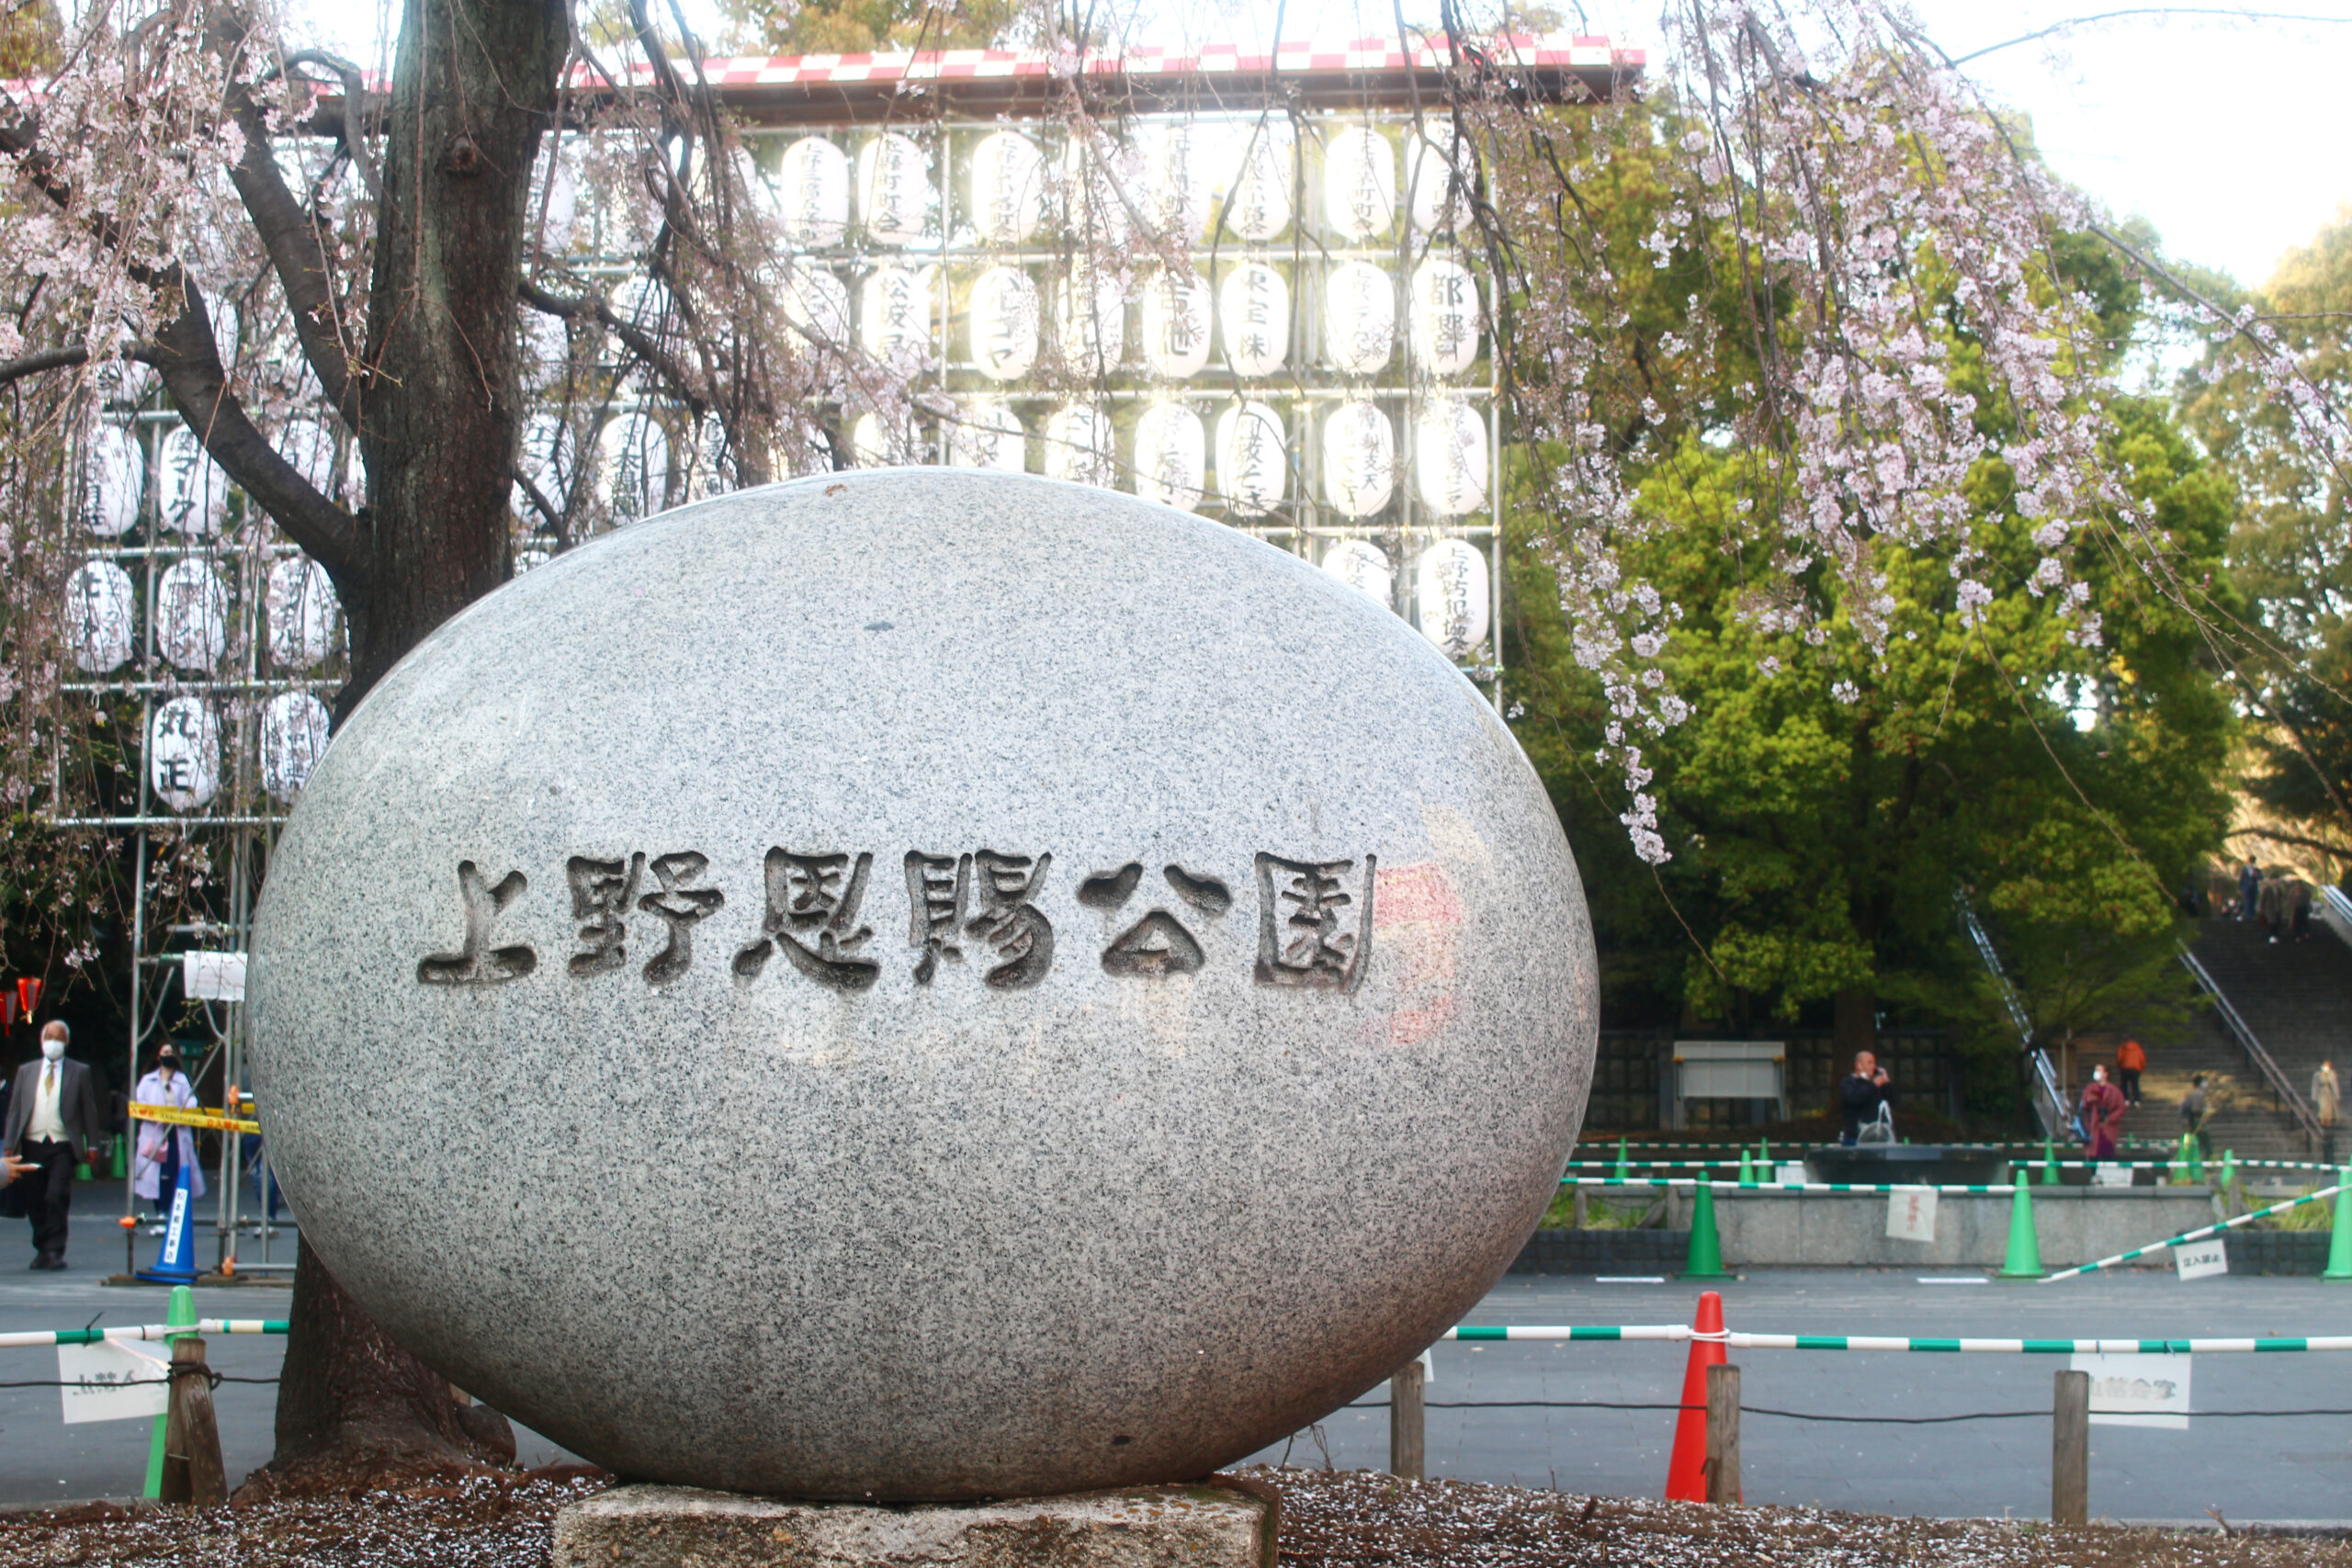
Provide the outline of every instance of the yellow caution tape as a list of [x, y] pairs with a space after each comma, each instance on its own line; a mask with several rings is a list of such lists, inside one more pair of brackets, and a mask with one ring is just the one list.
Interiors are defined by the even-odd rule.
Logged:
[[258, 1134], [261, 1129], [257, 1121], [231, 1116], [224, 1111], [207, 1109], [189, 1109], [133, 1102], [128, 1110], [133, 1119], [192, 1127], [232, 1131]]

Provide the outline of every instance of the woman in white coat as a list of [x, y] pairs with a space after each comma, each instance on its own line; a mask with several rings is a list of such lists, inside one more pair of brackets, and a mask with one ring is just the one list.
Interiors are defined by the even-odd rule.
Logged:
[[[159, 1220], [167, 1213], [182, 1165], [190, 1171], [192, 1197], [202, 1198], [206, 1190], [201, 1168], [197, 1159], [193, 1129], [141, 1120], [139, 1123], [133, 1174], [133, 1192], [154, 1204]], [[156, 1067], [139, 1081], [133, 1095], [134, 1103], [194, 1109], [197, 1103], [191, 1084], [181, 1069], [176, 1051], [167, 1044], [160, 1054]]]

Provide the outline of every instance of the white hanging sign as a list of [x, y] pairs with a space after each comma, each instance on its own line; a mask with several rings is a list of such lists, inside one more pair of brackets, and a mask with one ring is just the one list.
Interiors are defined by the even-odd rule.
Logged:
[[1142, 307], [1143, 350], [1153, 371], [1174, 379], [1189, 378], [1205, 367], [1210, 350], [1211, 294], [1207, 283], [1189, 268], [1181, 272], [1159, 271], [1145, 286]]
[[1914, 1188], [1890, 1192], [1885, 1232], [1888, 1238], [1930, 1244], [1935, 1240], [1939, 1194], [1931, 1189]]
[[779, 222], [787, 242], [803, 246], [839, 245], [845, 234], [849, 217], [850, 175], [847, 156], [836, 143], [825, 137], [811, 135], [794, 141], [784, 152], [775, 186]]
[[1259, 516], [1280, 505], [1285, 497], [1288, 462], [1286, 435], [1282, 416], [1265, 403], [1250, 402], [1228, 407], [1218, 418], [1216, 428], [1217, 471], [1219, 486], [1227, 506], [1241, 515]]
[[1411, 276], [1409, 327], [1414, 359], [1420, 367], [1437, 376], [1453, 376], [1469, 367], [1476, 359], [1479, 344], [1479, 296], [1475, 277], [1465, 266], [1449, 257], [1432, 256], [1423, 261]]
[[1460, 156], [1453, 125], [1448, 120], [1427, 121], [1419, 133], [1407, 130], [1407, 165], [1412, 226], [1425, 235], [1449, 230], [1460, 221], [1466, 209], [1471, 170], [1467, 158]]
[[1025, 471], [1026, 430], [1009, 407], [990, 400], [964, 404], [959, 421], [951, 429], [948, 442], [951, 462], [955, 466], [1017, 473]]
[[1123, 354], [1125, 303], [1116, 279], [1090, 265], [1078, 263], [1056, 288], [1056, 332], [1063, 357], [1084, 375], [1105, 375], [1117, 366]]
[[904, 134], [891, 130], [869, 140], [859, 152], [857, 163], [858, 210], [869, 239], [887, 245], [906, 245], [924, 237], [926, 200], [930, 193], [926, 156], [919, 144]]
[[1334, 368], [1350, 375], [1372, 375], [1385, 367], [1391, 356], [1396, 327], [1395, 288], [1388, 274], [1367, 261], [1349, 261], [1333, 267], [1325, 282], [1324, 323], [1326, 358]]
[[332, 717], [324, 704], [309, 692], [285, 692], [275, 696], [264, 706], [260, 727], [260, 772], [266, 793], [282, 804], [289, 802], [299, 793], [328, 745]]
[[850, 342], [850, 303], [846, 285], [831, 271], [817, 263], [803, 260], [786, 265], [779, 285], [779, 305], [790, 332], [786, 344], [794, 357], [806, 357], [821, 351], [845, 351]]
[[1008, 266], [992, 266], [982, 272], [972, 285], [968, 315], [969, 350], [974, 366], [985, 376], [1000, 381], [1020, 378], [1035, 367], [1038, 355], [1041, 310], [1035, 285], [1023, 269]]
[[268, 645], [273, 663], [281, 669], [311, 668], [322, 662], [330, 651], [339, 600], [325, 570], [304, 556], [283, 558], [272, 565], [266, 580], [265, 599], [268, 618]]
[[76, 667], [86, 673], [105, 674], [125, 663], [131, 655], [135, 624], [134, 587], [127, 572], [110, 561], [92, 559], [82, 564], [69, 578], [65, 586], [63, 627]]
[[1394, 150], [1385, 137], [1367, 127], [1349, 127], [1331, 138], [1326, 148], [1323, 187], [1325, 221], [1330, 231], [1345, 240], [1360, 242], [1387, 233], [1393, 226], [1396, 204], [1396, 172]]
[[1476, 510], [1487, 501], [1489, 475], [1487, 429], [1477, 412], [1459, 400], [1432, 400], [1422, 406], [1414, 422], [1414, 462], [1417, 491], [1426, 507], [1442, 516], [1458, 516]]
[[982, 240], [990, 244], [1010, 245], [1026, 243], [1043, 228], [1046, 215], [1046, 163], [1043, 152], [1033, 140], [1016, 131], [1007, 130], [995, 132], [978, 141], [969, 155], [969, 185], [972, 219]]
[[1395, 485], [1395, 434], [1386, 414], [1368, 401], [1342, 404], [1329, 416], [1323, 428], [1321, 454], [1325, 495], [1333, 506], [1351, 518], [1375, 514], [1387, 505]]
[[1218, 305], [1224, 351], [1235, 375], [1244, 378], [1261, 378], [1280, 371], [1285, 361], [1289, 337], [1290, 291], [1281, 273], [1262, 262], [1246, 262], [1230, 269], [1220, 282]]
[[198, 436], [185, 425], [173, 425], [160, 439], [158, 452], [158, 513], [164, 528], [193, 536], [209, 536], [218, 532], [225, 517], [227, 478], [204, 451]]
[[1191, 408], [1176, 403], [1157, 403], [1147, 409], [1137, 422], [1135, 434], [1135, 494], [1188, 512], [1199, 506], [1205, 482], [1205, 433], [1200, 418]]
[[189, 951], [181, 954], [183, 993], [190, 1000], [244, 1001], [248, 956], [245, 952]]
[[168, 662], [191, 673], [209, 672], [221, 660], [227, 642], [227, 598], [220, 579], [209, 564], [196, 559], [182, 559], [166, 570], [156, 581], [154, 616], [158, 646]]
[[164, 1416], [168, 1404], [169, 1371], [163, 1359], [109, 1339], [86, 1344], [56, 1346], [63, 1424], [78, 1424]]
[[1044, 429], [1044, 472], [1050, 478], [1106, 488], [1115, 484], [1115, 445], [1110, 420], [1095, 404], [1075, 401], [1053, 412]]
[[608, 422], [599, 435], [598, 490], [614, 526], [632, 523], [659, 513], [666, 506], [671, 463], [669, 435], [658, 421], [639, 412]]
[[138, 524], [145, 474], [144, 452], [133, 431], [113, 423], [100, 423], [92, 428], [85, 442], [83, 465], [84, 489], [82, 524], [91, 534], [104, 537], [118, 537]]
[[[1491, 581], [1485, 555], [1466, 541], [1457, 538], [1436, 541], [1420, 554], [1417, 581], [1420, 628], [1427, 638], [1457, 663], [1473, 655], [1484, 642], [1489, 627]], [[1932, 1235], [1932, 1205], [1926, 1219]]]
[[1388, 555], [1369, 540], [1352, 539], [1336, 542], [1327, 549], [1320, 563], [1322, 570], [1363, 592], [1385, 607], [1393, 605], [1395, 575]]
[[220, 739], [217, 718], [198, 698], [184, 695], [171, 699], [156, 707], [151, 724], [149, 752], [150, 786], [157, 796], [172, 810], [182, 813], [202, 807], [215, 796], [220, 784]]
[[860, 305], [862, 342], [867, 353], [879, 359], [926, 355], [933, 344], [933, 327], [936, 313], [933, 296], [934, 270], [927, 267], [919, 272], [887, 265], [869, 275], [862, 285]]
[[1155, 232], [1182, 243], [1199, 239], [1205, 230], [1211, 197], [1208, 182], [1199, 176], [1190, 124], [1162, 121], [1145, 125], [1136, 140], [1143, 167], [1141, 205]]
[[2189, 1427], [2192, 1356], [2185, 1354], [2075, 1354], [2070, 1359], [2070, 1369], [2089, 1373], [2089, 1422], [2094, 1425], [2140, 1427], [2183, 1430]]
[[2172, 1249], [2178, 1280], [2183, 1282], [2204, 1278], [2226, 1275], [2229, 1271], [2225, 1240], [2220, 1236], [2206, 1241], [2177, 1246]]
[[1227, 198], [1223, 220], [1233, 234], [1247, 243], [1263, 243], [1275, 238], [1292, 222], [1295, 143], [1286, 128], [1270, 120], [1254, 124]]

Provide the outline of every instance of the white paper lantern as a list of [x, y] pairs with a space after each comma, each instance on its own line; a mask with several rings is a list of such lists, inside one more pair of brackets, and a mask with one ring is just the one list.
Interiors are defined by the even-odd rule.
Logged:
[[92, 534], [103, 537], [118, 537], [138, 524], [145, 478], [145, 453], [134, 432], [123, 426], [101, 423], [91, 428], [83, 453], [82, 525]]
[[598, 436], [597, 491], [615, 526], [637, 522], [667, 507], [671, 460], [669, 434], [659, 422], [642, 412], [632, 412], [608, 422]]
[[259, 729], [260, 773], [264, 787], [274, 800], [286, 805], [297, 795], [326, 749], [330, 737], [331, 715], [323, 703], [307, 692], [284, 692], [264, 705]]
[[1393, 226], [1396, 205], [1396, 168], [1394, 150], [1385, 137], [1369, 128], [1351, 127], [1333, 136], [1326, 147], [1323, 186], [1325, 223], [1331, 232], [1347, 241], [1361, 242], [1388, 233]]
[[218, 532], [225, 520], [227, 478], [204, 451], [198, 436], [185, 425], [175, 425], [164, 432], [158, 444], [158, 513], [164, 528], [192, 536], [209, 537]]
[[847, 156], [834, 141], [813, 134], [795, 141], [784, 152], [774, 189], [780, 228], [788, 243], [807, 246], [828, 246], [841, 244], [847, 230], [850, 198], [850, 173]]
[[973, 224], [984, 243], [1001, 245], [1021, 244], [1030, 240], [1043, 228], [1046, 214], [1046, 161], [1037, 144], [1025, 135], [1009, 130], [994, 132], [975, 145], [969, 156], [969, 188]]
[[579, 182], [572, 157], [543, 145], [535, 164], [531, 182], [532, 241], [544, 253], [560, 254], [571, 251], [589, 238], [579, 215]]
[[1419, 367], [1432, 375], [1453, 376], [1468, 368], [1477, 357], [1480, 337], [1480, 299], [1476, 280], [1467, 267], [1450, 258], [1433, 255], [1423, 261], [1413, 274], [1410, 288], [1409, 325], [1414, 358]]
[[154, 620], [158, 649], [171, 664], [191, 673], [209, 673], [225, 653], [227, 638], [227, 597], [219, 575], [206, 561], [184, 558], [172, 565], [156, 580]]
[[1272, 241], [1289, 226], [1293, 214], [1295, 142], [1286, 127], [1269, 120], [1252, 126], [1238, 169], [1230, 184], [1224, 211], [1225, 226], [1238, 238], [1252, 243]]
[[157, 706], [151, 720], [148, 756], [150, 787], [169, 809], [180, 813], [201, 808], [217, 795], [220, 774], [220, 732], [216, 716], [198, 698], [182, 694]]
[[[1118, 195], [1120, 184], [1133, 191], [1140, 178], [1140, 162], [1135, 151], [1099, 134], [1092, 138], [1074, 137], [1064, 146], [1060, 182], [1068, 209], [1064, 227], [1083, 246], [1116, 249], [1125, 244], [1132, 228], [1126, 207]], [[1115, 165], [1116, 182], [1105, 165], [1106, 159]]]
[[1333, 411], [1324, 424], [1321, 454], [1325, 495], [1331, 504], [1350, 518], [1374, 515], [1387, 505], [1393, 491], [1396, 474], [1395, 432], [1385, 413], [1370, 402], [1349, 402]]
[[1246, 262], [1228, 270], [1219, 285], [1219, 317], [1225, 355], [1235, 375], [1248, 379], [1278, 372], [1285, 363], [1289, 334], [1289, 290], [1283, 276], [1272, 267], [1261, 262]]
[[983, 271], [973, 282], [968, 314], [969, 350], [973, 365], [986, 377], [1001, 381], [1019, 378], [1034, 368], [1039, 353], [1040, 307], [1036, 286], [1023, 270], [1010, 266], [993, 266]]
[[1417, 574], [1419, 623], [1424, 636], [1457, 662], [1471, 656], [1484, 641], [1490, 623], [1490, 577], [1485, 555], [1465, 540], [1446, 538], [1430, 546], [1421, 553]]
[[948, 435], [949, 461], [955, 466], [1017, 473], [1024, 471], [1026, 464], [1026, 429], [1009, 406], [990, 400], [980, 400], [962, 405]]
[[1044, 473], [1050, 478], [1109, 489], [1115, 484], [1115, 444], [1111, 422], [1098, 406], [1084, 401], [1066, 405], [1050, 415], [1044, 428]]
[[786, 344], [793, 357], [805, 358], [825, 352], [840, 353], [850, 344], [850, 303], [846, 286], [831, 271], [816, 263], [802, 260], [786, 266], [778, 287], [779, 306], [790, 331]]
[[1153, 275], [1144, 285], [1141, 317], [1144, 354], [1151, 368], [1160, 376], [1176, 379], [1189, 378], [1205, 367], [1210, 350], [1211, 292], [1206, 282], [1189, 267], [1180, 272], [1163, 268]]
[[916, 271], [888, 265], [869, 275], [862, 285], [860, 301], [860, 337], [867, 353], [881, 359], [927, 356], [934, 344], [933, 327], [936, 320], [935, 269], [928, 267]]
[[1322, 570], [1364, 593], [1386, 608], [1393, 605], [1395, 573], [1388, 557], [1379, 547], [1367, 540], [1352, 539], [1335, 542], [1326, 551], [1320, 563]]
[[1348, 261], [1334, 267], [1326, 278], [1324, 304], [1324, 344], [1327, 361], [1336, 369], [1350, 375], [1374, 375], [1388, 365], [1395, 337], [1396, 303], [1393, 281], [1381, 268], [1366, 261]]
[[1479, 509], [1487, 500], [1489, 460], [1487, 426], [1476, 411], [1458, 400], [1444, 399], [1426, 402], [1414, 420], [1414, 465], [1417, 491], [1425, 506], [1442, 516], [1456, 516]]
[[921, 434], [910, 422], [901, 419], [887, 419], [878, 412], [869, 411], [861, 414], [852, 425], [851, 448], [854, 461], [860, 467], [896, 467], [919, 465], [926, 460]]
[[1199, 505], [1206, 480], [1206, 434], [1201, 419], [1192, 409], [1179, 403], [1159, 403], [1148, 408], [1137, 421], [1135, 434], [1135, 494], [1188, 512]]
[[64, 594], [63, 631], [76, 667], [87, 673], [105, 674], [122, 665], [131, 656], [136, 621], [133, 586], [128, 573], [110, 561], [94, 559], [85, 562], [68, 578]]
[[1406, 164], [1412, 226], [1418, 233], [1430, 234], [1449, 231], [1461, 221], [1467, 210], [1473, 166], [1467, 152], [1460, 148], [1451, 121], [1431, 120], [1418, 133], [1408, 129], [1406, 134]]
[[1264, 403], [1250, 402], [1229, 407], [1219, 416], [1216, 430], [1218, 483], [1227, 507], [1241, 515], [1261, 515], [1281, 504], [1287, 492], [1288, 448], [1282, 415]]
[[905, 245], [923, 238], [930, 186], [925, 154], [919, 144], [902, 133], [892, 131], [870, 139], [859, 152], [857, 164], [858, 210], [868, 238], [882, 244]]
[[1213, 193], [1198, 164], [1193, 127], [1189, 123], [1161, 121], [1144, 125], [1136, 139], [1143, 175], [1138, 197], [1145, 218], [1157, 235], [1187, 243], [1204, 235]]
[[1056, 288], [1056, 333], [1062, 355], [1073, 367], [1089, 376], [1107, 374], [1118, 365], [1123, 355], [1125, 302], [1115, 278], [1091, 265], [1076, 264]]
[[282, 558], [272, 565], [266, 580], [265, 598], [268, 619], [268, 645], [273, 664], [283, 670], [312, 668], [323, 661], [332, 649], [335, 621], [340, 612], [339, 600], [324, 569], [304, 556]]

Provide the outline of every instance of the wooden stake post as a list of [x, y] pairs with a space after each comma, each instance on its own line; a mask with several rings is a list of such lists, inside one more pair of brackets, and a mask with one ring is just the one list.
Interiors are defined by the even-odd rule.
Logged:
[[160, 1491], [161, 1501], [209, 1507], [223, 1505], [227, 1499], [224, 1470], [203, 1339], [191, 1336], [174, 1340], [164, 1462]]
[[1416, 1481], [1425, 1478], [1424, 1371], [1418, 1357], [1398, 1369], [1391, 1377], [1391, 1474]]
[[1738, 1366], [1726, 1364], [1706, 1368], [1707, 1439], [1705, 1467], [1707, 1501], [1712, 1504], [1737, 1504], [1743, 1501], [1739, 1453], [1740, 1375]]
[[2084, 1371], [2058, 1371], [2054, 1378], [2052, 1519], [2056, 1524], [2080, 1526], [2087, 1523], [2087, 1484], [2089, 1374]]

